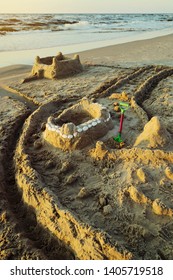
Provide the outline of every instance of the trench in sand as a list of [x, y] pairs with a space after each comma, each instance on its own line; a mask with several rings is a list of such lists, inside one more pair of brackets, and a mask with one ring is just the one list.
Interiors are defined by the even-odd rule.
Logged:
[[[2, 156], [2, 160], [3, 168], [1, 176], [2, 183], [1, 188], [0, 187], [2, 196], [5, 196], [4, 202], [7, 208], [6, 209], [8, 214], [13, 221], [13, 227], [7, 229], [11, 231], [9, 236], [9, 240], [15, 236], [21, 236], [21, 242], [23, 242], [23, 247], [28, 249], [28, 257], [30, 253], [34, 258], [49, 259], [74, 259], [74, 255], [72, 251], [64, 244], [55, 237], [53, 235], [47, 228], [43, 228], [43, 226], [37, 222], [37, 219], [35, 214], [35, 210], [33, 207], [29, 207], [23, 200], [22, 195], [23, 197], [22, 191], [18, 187], [16, 183], [15, 176], [14, 154], [18, 140], [22, 131], [23, 124], [28, 117], [36, 108], [35, 104], [23, 97], [17, 95], [6, 90], [2, 89], [1, 91], [1, 97], [5, 97], [10, 98], [9, 102], [14, 100], [17, 102], [23, 103], [27, 109], [26, 113], [19, 113], [19, 117], [16, 119], [16, 123], [5, 128], [6, 136], [1, 156]], [[4, 258], [13, 258], [15, 255], [15, 253], [11, 253], [9, 249], [9, 253], [4, 254], [6, 257]], [[18, 250], [20, 251], [20, 248], [14, 250], [14, 252]], [[3, 255], [3, 249], [1, 254]]]
[[36, 105], [31, 101], [26, 98], [25, 97], [11, 91], [3, 88], [3, 87], [0, 86], [0, 97], [8, 96], [8, 97], [23, 103], [26, 106], [32, 111], [34, 111], [37, 107], [37, 105]]

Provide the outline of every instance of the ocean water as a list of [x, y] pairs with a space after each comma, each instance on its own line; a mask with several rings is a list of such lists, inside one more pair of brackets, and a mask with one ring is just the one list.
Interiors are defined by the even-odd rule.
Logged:
[[[2, 52], [9, 52], [41, 49], [56, 48], [57, 51], [61, 51], [67, 53], [83, 50], [124, 42], [135, 40], [135, 38], [150, 38], [155, 36], [159, 35], [168, 34], [173, 32], [173, 14], [0, 14], [0, 57], [2, 57]], [[38, 50], [36, 54], [40, 54]]]

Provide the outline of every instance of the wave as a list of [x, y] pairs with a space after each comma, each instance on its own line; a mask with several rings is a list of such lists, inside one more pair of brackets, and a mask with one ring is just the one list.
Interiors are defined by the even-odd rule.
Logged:
[[91, 26], [88, 21], [81, 21], [79, 22], [78, 22], [72, 25], [67, 23], [68, 24], [65, 24], [63, 28], [65, 31], [65, 29], [68, 30], [72, 30], [77, 29], [75, 30], [86, 29], [91, 29]]
[[148, 31], [148, 29], [143, 29], [145, 28], [141, 29], [129, 28], [109, 28], [111, 29], [102, 30], [94, 31], [94, 33], [107, 33], [122, 32], [140, 32], [138, 31], [143, 32]]
[[37, 32], [63, 32], [62, 35], [69, 31], [73, 32], [75, 37], [75, 31], [81, 33], [103, 33], [124, 32], [141, 31], [159, 30], [170, 27], [173, 27], [173, 14], [0, 14], [0, 36], [5, 35], [13, 35], [21, 33]]
[[[82, 26], [86, 24], [81, 22], [80, 22], [76, 20], [56, 19], [54, 19], [51, 15], [49, 16], [47, 15], [42, 17], [39, 15], [32, 15], [28, 16], [28, 15], [25, 17], [21, 16], [21, 19], [13, 17], [13, 18], [7, 18], [7, 14], [0, 22], [0, 35], [4, 35], [8, 33], [9, 34], [13, 32], [32, 31], [38, 30], [53, 31], [62, 31], [70, 28], [71, 25], [74, 25], [74, 28], [77, 28], [77, 26]], [[19, 14], [18, 17], [20, 16]]]
[[18, 30], [12, 27], [6, 26], [2, 26], [4, 27], [0, 27], [0, 35], [2, 32], [2, 35], [4, 35], [8, 32], [17, 32]]

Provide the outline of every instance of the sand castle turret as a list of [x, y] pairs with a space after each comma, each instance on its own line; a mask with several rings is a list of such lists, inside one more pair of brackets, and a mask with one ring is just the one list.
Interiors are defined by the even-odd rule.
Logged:
[[87, 98], [83, 98], [80, 102], [65, 110], [56, 118], [49, 117], [46, 124], [46, 128], [43, 135], [45, 140], [54, 146], [62, 149], [63, 150], [80, 149], [85, 147], [90, 144], [95, 140], [106, 135], [109, 130], [113, 128], [112, 120], [109, 112], [107, 108], [97, 103], [93, 103], [89, 100]]

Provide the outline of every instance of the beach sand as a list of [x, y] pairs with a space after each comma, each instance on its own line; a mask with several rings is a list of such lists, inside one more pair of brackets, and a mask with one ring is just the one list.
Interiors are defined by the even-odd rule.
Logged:
[[[173, 259], [173, 117], [173, 56], [172, 52], [173, 35], [96, 49], [79, 53], [83, 68], [82, 72], [72, 76], [56, 80], [41, 79], [22, 84], [22, 80], [30, 74], [32, 65], [12, 65], [0, 69], [0, 85], [1, 89], [0, 126], [0, 192], [1, 196], [0, 207], [0, 259], [80, 259], [85, 260], [94, 259], [164, 259], [168, 260]], [[47, 120], [49, 116], [57, 116], [65, 110], [78, 103], [83, 97], [87, 98], [106, 107], [110, 113], [114, 126], [104, 137], [92, 141], [92, 144], [78, 150], [63, 151], [51, 145], [45, 140], [44, 135]], [[118, 134], [120, 115], [120, 109], [118, 105], [119, 101], [128, 103], [129, 107], [125, 114], [122, 135], [123, 143], [119, 144], [112, 139]]]
[[88, 51], [84, 51], [79, 53], [80, 57], [84, 60], [92, 59], [93, 62], [98, 63], [107, 63], [108, 65], [117, 64], [128, 66], [140, 66], [143, 64], [155, 64], [162, 65], [160, 64], [172, 66], [173, 64], [173, 56], [172, 52], [173, 40], [173, 34], [158, 37], [151, 39], [140, 40], [121, 44], [112, 46], [104, 47]]

